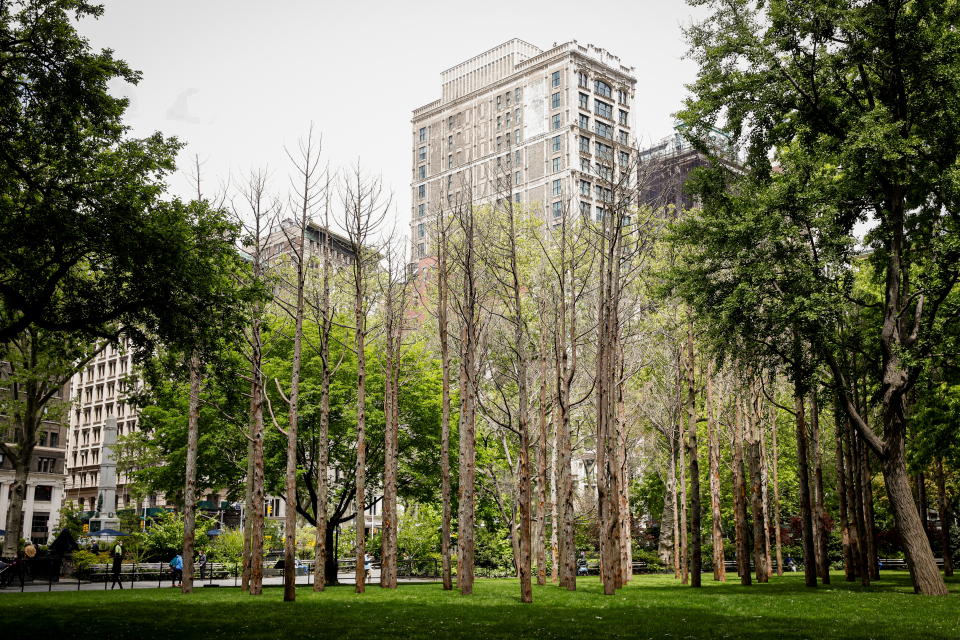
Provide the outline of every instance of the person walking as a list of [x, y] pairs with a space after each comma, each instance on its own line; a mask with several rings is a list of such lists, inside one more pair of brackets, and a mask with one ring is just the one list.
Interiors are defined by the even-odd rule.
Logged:
[[183, 568], [183, 560], [181, 555], [178, 552], [169, 563], [169, 565], [172, 570], [172, 586], [182, 586]]
[[197, 560], [197, 564], [200, 570], [200, 579], [202, 582], [205, 578], [205, 572], [208, 560], [205, 551], [201, 550]]
[[114, 545], [112, 552], [112, 576], [111, 589], [113, 589], [115, 585], [119, 585], [120, 589], [123, 589], [122, 581], [120, 576], [121, 572], [123, 556], [123, 547], [121, 541], [117, 540]]

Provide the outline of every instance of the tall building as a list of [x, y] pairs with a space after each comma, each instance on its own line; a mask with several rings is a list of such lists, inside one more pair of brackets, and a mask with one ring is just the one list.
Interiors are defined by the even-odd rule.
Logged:
[[602, 198], [597, 198], [596, 177], [615, 163], [615, 153], [628, 153], [631, 142], [630, 113], [636, 82], [633, 69], [604, 49], [571, 41], [544, 50], [515, 38], [441, 73], [441, 98], [412, 111], [412, 156], [411, 269], [430, 259], [430, 220], [441, 207], [452, 207], [468, 198], [478, 204], [508, 197], [530, 209], [541, 212], [547, 225], [555, 223], [569, 205], [588, 215], [602, 212]]
[[[64, 469], [67, 438], [66, 418], [59, 420], [44, 420], [38, 430], [37, 443], [30, 460], [26, 492], [22, 510], [22, 537], [31, 540], [36, 544], [48, 544], [51, 532], [58, 526], [60, 509], [64, 498]], [[15, 474], [10, 460], [0, 451], [0, 529], [4, 528], [10, 503]], [[66, 384], [52, 399], [50, 403], [70, 403], [70, 385]], [[9, 369], [6, 363], [0, 363], [0, 393], [12, 393], [4, 379]], [[13, 444], [12, 426], [0, 421], [0, 435], [8, 444]], [[56, 415], [56, 411], [48, 415]]]
[[[66, 459], [66, 499], [75, 503], [81, 511], [96, 512], [99, 489], [104, 426], [107, 418], [117, 417], [117, 437], [123, 437], [138, 429], [138, 414], [135, 408], [127, 403], [126, 377], [131, 373], [132, 352], [124, 346], [107, 345], [101, 353], [73, 378], [73, 409], [70, 415], [70, 426]], [[128, 480], [124, 474], [117, 474], [116, 509], [139, 508], [128, 491]], [[158, 497], [149, 496], [146, 507], [158, 507]]]

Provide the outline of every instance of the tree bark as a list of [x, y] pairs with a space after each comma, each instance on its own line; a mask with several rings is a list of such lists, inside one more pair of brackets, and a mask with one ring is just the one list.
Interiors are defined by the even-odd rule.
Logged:
[[701, 537], [701, 497], [700, 493], [698, 448], [695, 387], [695, 355], [692, 325], [687, 331], [687, 444], [687, 452], [690, 468], [690, 493], [691, 529], [692, 542], [691, 549], [691, 587], [697, 588], [701, 587], [702, 558]]
[[828, 533], [826, 529], [826, 512], [825, 505], [822, 460], [820, 441], [819, 412], [819, 406], [816, 387], [811, 394], [811, 412], [810, 431], [814, 468], [814, 536], [816, 551], [818, 574], [823, 584], [830, 584], [830, 565], [828, 553]]
[[449, 286], [447, 224], [441, 207], [437, 217], [438, 231], [437, 271], [438, 275], [438, 309], [437, 316], [441, 358], [442, 390], [441, 431], [441, 492], [442, 512], [441, 535], [441, 575], [443, 590], [452, 590], [451, 545], [451, 523], [450, 436], [451, 395], [448, 308]]
[[813, 536], [813, 518], [809, 484], [808, 441], [804, 397], [798, 385], [795, 390], [795, 401], [799, 483], [801, 514], [803, 529], [804, 569], [806, 587], [817, 587], [817, 574], [816, 559]]
[[768, 581], [768, 574], [766, 566], [766, 557], [764, 545], [762, 480], [760, 435], [759, 428], [759, 395], [755, 380], [751, 385], [751, 401], [747, 411], [746, 423], [747, 427], [747, 440], [748, 466], [750, 477], [750, 497], [752, 517], [753, 559], [757, 583], [763, 583]]
[[845, 577], [845, 581], [855, 581], [855, 571], [851, 545], [850, 526], [848, 513], [847, 488], [845, 462], [845, 454], [843, 444], [843, 435], [845, 428], [842, 423], [843, 415], [839, 409], [835, 407], [836, 438], [836, 464], [838, 503], [839, 518], [841, 530]]
[[942, 458], [937, 458], [935, 467], [938, 498], [938, 509], [941, 523], [940, 530], [940, 539], [943, 562], [943, 574], [948, 577], [953, 575], [953, 565], [950, 532], [952, 517], [949, 498], [946, 491], [946, 484]]
[[714, 367], [713, 360], [709, 358], [706, 382], [706, 404], [708, 433], [710, 488], [712, 527], [713, 555], [713, 573], [715, 581], [726, 581], [726, 576], [722, 522], [720, 475], [720, 450], [714, 411], [713, 385]]
[[780, 499], [778, 464], [779, 453], [778, 442], [778, 432], [777, 409], [772, 403], [770, 407], [771, 435], [771, 445], [772, 453], [771, 458], [774, 490], [773, 511], [773, 521], [777, 568], [777, 576], [783, 576], [783, 568]]
[[742, 585], [747, 586], [752, 584], [750, 564], [749, 536], [747, 526], [747, 509], [746, 486], [743, 463], [743, 432], [746, 413], [742, 401], [737, 401], [737, 409], [733, 432], [733, 474], [734, 508], [738, 572]]
[[199, 357], [195, 351], [190, 357], [189, 366], [190, 385], [186, 461], [185, 466], [184, 521], [182, 593], [191, 593], [193, 584], [193, 558], [196, 518], [196, 481], [199, 426], [200, 362]]

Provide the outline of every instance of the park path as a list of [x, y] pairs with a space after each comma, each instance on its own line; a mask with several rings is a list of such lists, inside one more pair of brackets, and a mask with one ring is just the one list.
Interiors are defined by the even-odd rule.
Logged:
[[[44, 582], [26, 582], [22, 592], [49, 592], [110, 590], [109, 580], [105, 583], [101, 582], [78, 581], [72, 578], [65, 578], [51, 584]], [[164, 579], [162, 582], [141, 580], [132, 583], [127, 579], [123, 584], [123, 588], [148, 589], [173, 589], [168, 579]], [[204, 580], [201, 584], [199, 580], [194, 582], [195, 588], [240, 587], [240, 578]], [[263, 577], [263, 586], [283, 586], [283, 580], [282, 576]], [[339, 584], [355, 584], [355, 578], [353, 572], [338, 574]], [[298, 586], [304, 587], [312, 585], [312, 575], [301, 575], [296, 577]], [[399, 583], [418, 583], [433, 582], [437, 579], [427, 578], [400, 578]], [[0, 594], [9, 593], [21, 593], [20, 583], [16, 582], [0, 590]], [[372, 585], [379, 584], [379, 570], [374, 570], [367, 584]]]

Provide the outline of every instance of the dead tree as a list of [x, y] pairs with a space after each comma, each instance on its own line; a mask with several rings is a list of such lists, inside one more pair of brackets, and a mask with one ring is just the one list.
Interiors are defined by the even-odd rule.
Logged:
[[351, 249], [352, 261], [347, 273], [347, 286], [353, 298], [354, 346], [357, 357], [357, 450], [355, 476], [356, 524], [356, 550], [355, 589], [358, 594], [365, 591], [365, 571], [366, 541], [365, 537], [366, 479], [366, 392], [367, 381], [366, 346], [369, 332], [368, 321], [371, 303], [371, 281], [379, 267], [381, 253], [374, 245], [391, 204], [391, 198], [384, 194], [381, 179], [364, 176], [358, 163], [342, 178], [340, 193], [343, 208], [341, 224]]

